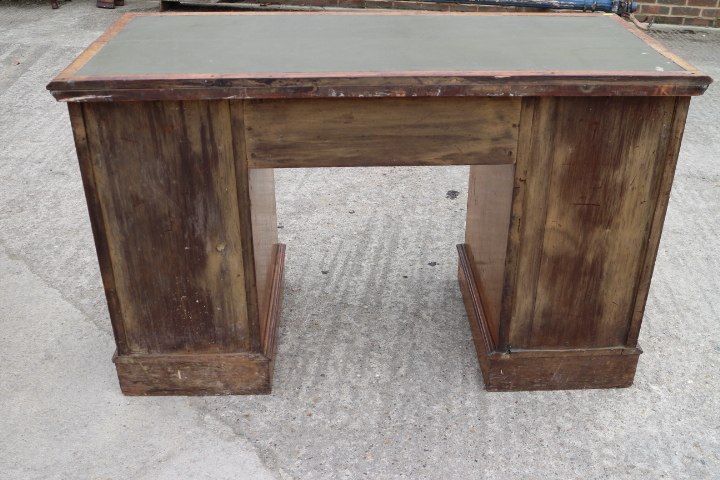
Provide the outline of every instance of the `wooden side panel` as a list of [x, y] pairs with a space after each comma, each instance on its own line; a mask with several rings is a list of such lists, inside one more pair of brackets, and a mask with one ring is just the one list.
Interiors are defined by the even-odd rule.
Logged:
[[[244, 267], [245, 290], [250, 341], [250, 349], [254, 352], [261, 353], [261, 324], [263, 320], [260, 313], [262, 298], [258, 296], [257, 270], [255, 264], [257, 257], [255, 253], [256, 243], [253, 230], [254, 224], [252, 213], [252, 200], [254, 196], [259, 201], [257, 188], [263, 189], [263, 174], [259, 174], [259, 182], [254, 182], [250, 179], [254, 177], [248, 167], [248, 156], [246, 138], [245, 115], [246, 101], [230, 101], [229, 105], [230, 113], [230, 128], [232, 132], [236, 179], [237, 196], [240, 215], [240, 229], [243, 240], [242, 258]], [[264, 211], [265, 203], [261, 203], [259, 211]], [[256, 188], [252, 188], [253, 183], [257, 183]]]
[[118, 352], [122, 354], [128, 353], [128, 348], [124, 323], [116, 286], [107, 235], [105, 228], [105, 221], [96, 184], [88, 141], [82, 105], [69, 103], [68, 107], [83, 184], [100, 270]]
[[344, 98], [308, 100], [265, 100], [247, 101], [245, 116], [249, 168], [425, 165], [514, 164], [521, 99], [480, 97], [448, 98], [356, 99]]
[[272, 169], [256, 169], [248, 171], [251, 222], [256, 284], [258, 301], [260, 340], [264, 345], [264, 333], [267, 328], [270, 295], [275, 265], [275, 251], [277, 250], [278, 236], [276, 210], [274, 173]]
[[658, 250], [668, 204], [676, 166], [690, 101], [690, 97], [676, 97], [677, 102], [668, 145], [665, 154], [663, 173], [649, 236], [634, 306], [632, 320], [625, 345], [631, 347], [636, 346], [648, 295], [655, 262]]
[[535, 112], [533, 145], [529, 157], [540, 164], [550, 165], [549, 171], [526, 179], [528, 187], [546, 191], [545, 207], [524, 202], [523, 216], [534, 225], [536, 242], [521, 246], [527, 276], [524, 286], [513, 293], [517, 299], [526, 298], [516, 304], [513, 318], [522, 318], [512, 329], [510, 344], [513, 348], [595, 348], [621, 346], [625, 344], [632, 316], [639, 277], [643, 264], [665, 164], [665, 152], [671, 135], [676, 99], [645, 97], [608, 98], [567, 98], [543, 99], [540, 109]]
[[475, 165], [470, 167], [470, 172], [465, 242], [470, 252], [470, 258], [477, 276], [485, 304], [487, 317], [494, 343], [497, 344], [499, 340], [499, 326], [506, 258], [515, 169], [515, 165]]
[[113, 318], [121, 317], [127, 340], [127, 352], [134, 354], [161, 353], [228, 353], [248, 350], [250, 344], [235, 168], [228, 102], [189, 102], [88, 103], [84, 107], [92, 164], [116, 286], [120, 309]]

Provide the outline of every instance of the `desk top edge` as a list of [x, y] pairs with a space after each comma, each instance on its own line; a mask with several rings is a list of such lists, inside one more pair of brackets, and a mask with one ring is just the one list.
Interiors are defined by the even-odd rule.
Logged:
[[236, 16], [313, 15], [335, 16], [350, 15], [383, 16], [393, 15], [404, 16], [424, 15], [433, 16], [495, 16], [598, 17], [604, 15], [595, 13], [506, 13], [385, 11], [380, 12], [191, 12], [171, 13], [139, 12], [124, 15], [46, 86], [59, 101], [167, 100], [178, 99], [222, 99], [338, 97], [457, 96], [482, 95], [515, 96], [542, 95], [646, 95], [654, 96], [677, 95], [701, 95], [712, 82], [711, 78], [668, 50], [656, 40], [616, 15], [607, 15], [654, 50], [683, 69], [675, 72], [623, 71], [465, 71], [420, 72], [416, 71], [384, 72], [334, 72], [308, 73], [135, 75], [109, 76], [78, 76], [77, 72], [136, 17], [161, 16]]

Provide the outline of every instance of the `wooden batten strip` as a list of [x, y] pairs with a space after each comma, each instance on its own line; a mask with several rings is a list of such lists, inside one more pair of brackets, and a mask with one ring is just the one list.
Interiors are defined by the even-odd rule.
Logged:
[[282, 302], [284, 279], [284, 263], [286, 246], [283, 244], [277, 244], [275, 249], [273, 274], [269, 299], [269, 306], [267, 310], [267, 318], [265, 322], [265, 328], [263, 332], [262, 343], [262, 351], [265, 356], [273, 360], [275, 355], [278, 328]]
[[271, 362], [266, 356], [257, 354], [239, 353], [237, 354], [205, 354], [149, 355], [114, 355], [113, 360], [115, 364], [122, 392], [126, 395], [226, 395], [249, 394], [269, 394], [271, 390]]
[[247, 305], [250, 348], [252, 352], [260, 352], [261, 348], [260, 312], [255, 267], [255, 258], [252, 231], [251, 208], [249, 180], [245, 134], [244, 102], [240, 101], [226, 103], [233, 134], [232, 139], [234, 152], [237, 193], [240, 215], [240, 237], [242, 241], [242, 249]]
[[109, 247], [105, 217], [97, 189], [90, 147], [85, 126], [85, 118], [83, 104], [68, 104], [70, 117], [88, 210], [104, 289], [116, 344], [119, 352], [124, 355], [129, 352], [127, 336], [120, 302], [117, 293], [116, 282]]
[[658, 250], [676, 167], [690, 101], [690, 97], [678, 97], [676, 101], [668, 143], [664, 160], [663, 171], [657, 197], [643, 262], [637, 284], [637, 291], [625, 345], [629, 347], [636, 347], [648, 295], [655, 262]]

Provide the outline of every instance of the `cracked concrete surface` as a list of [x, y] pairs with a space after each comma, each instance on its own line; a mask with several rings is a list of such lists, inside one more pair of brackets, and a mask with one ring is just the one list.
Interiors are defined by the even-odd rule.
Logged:
[[[157, 10], [157, 2], [127, 0], [128, 5], [114, 10], [97, 9], [91, 1], [75, 0], [53, 12], [47, 3], [19, 3], [0, 0], [0, 479], [464, 479], [508, 478], [667, 479], [720, 478], [720, 255], [720, 88], [715, 83], [704, 96], [693, 100], [640, 340], [643, 349], [634, 386], [628, 389], [555, 392], [488, 393], [484, 390], [457, 283], [455, 246], [462, 238], [467, 186], [466, 167], [323, 169], [277, 171], [280, 237], [288, 245], [286, 286], [273, 394], [265, 396], [211, 397], [122, 397], [110, 359], [114, 348], [65, 105], [54, 102], [44, 85], [124, 12]], [[719, 31], [657, 32], [652, 35], [714, 78], [720, 78]]]

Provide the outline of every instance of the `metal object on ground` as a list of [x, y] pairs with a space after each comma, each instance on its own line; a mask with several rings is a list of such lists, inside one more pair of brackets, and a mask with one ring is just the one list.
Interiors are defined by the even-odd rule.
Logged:
[[632, 13], [636, 11], [637, 7], [637, 3], [633, 1], [613, 0], [509, 0], [423, 0], [438, 3], [453, 3], [519, 7], [528, 7], [578, 10], [590, 12], [600, 11], [601, 12], [616, 13], [620, 15]]

